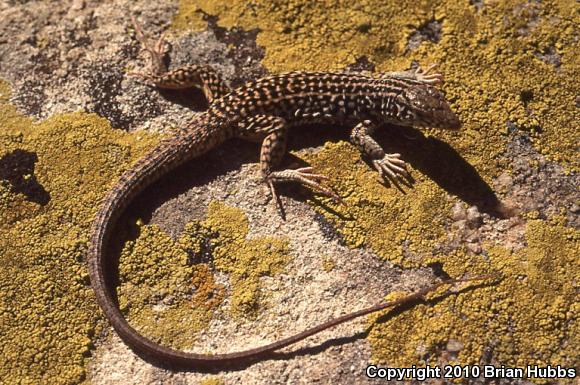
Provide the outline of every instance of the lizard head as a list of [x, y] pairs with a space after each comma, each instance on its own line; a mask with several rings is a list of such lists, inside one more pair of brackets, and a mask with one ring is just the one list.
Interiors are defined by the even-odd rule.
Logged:
[[397, 120], [406, 125], [418, 127], [429, 127], [453, 130], [457, 130], [462, 126], [456, 114], [451, 109], [443, 94], [433, 86], [426, 84], [412, 84], [396, 97], [395, 104], [399, 105]]

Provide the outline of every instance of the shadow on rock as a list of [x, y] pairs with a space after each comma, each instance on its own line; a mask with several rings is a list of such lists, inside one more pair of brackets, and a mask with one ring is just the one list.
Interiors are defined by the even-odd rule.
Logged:
[[29, 201], [45, 206], [50, 200], [50, 195], [38, 181], [34, 175], [35, 167], [35, 163], [39, 160], [36, 153], [18, 149], [7, 154], [0, 158], [0, 179], [8, 181], [11, 187], [11, 192], [24, 194]]

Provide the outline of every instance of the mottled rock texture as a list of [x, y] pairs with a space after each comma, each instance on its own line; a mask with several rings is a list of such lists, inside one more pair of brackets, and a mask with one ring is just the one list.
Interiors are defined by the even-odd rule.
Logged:
[[[579, 94], [579, 8], [577, 1], [391, 1], [291, 0], [147, 2], [71, 0], [67, 1], [0, 1], [0, 381], [9, 384], [145, 384], [377, 383], [364, 377], [369, 362], [392, 366], [462, 364], [578, 366], [578, 312], [580, 196], [578, 192]], [[377, 136], [379, 143], [408, 160], [415, 185], [402, 190], [384, 184], [347, 141], [347, 130], [334, 127], [309, 127], [292, 132], [288, 165], [311, 164], [327, 176], [348, 205], [338, 206], [295, 185], [282, 190], [288, 218], [280, 219], [258, 174], [258, 144], [232, 141], [168, 175], [140, 196], [120, 221], [119, 236], [111, 251], [119, 255], [119, 300], [133, 326], [163, 343], [200, 352], [225, 352], [258, 346], [330, 318], [424, 286], [441, 277], [501, 273], [502, 281], [421, 304], [389, 318], [376, 316], [346, 324], [308, 340], [279, 357], [234, 371], [214, 373], [172, 372], [153, 366], [134, 355], [110, 329], [95, 303], [85, 267], [88, 231], [101, 198], [124, 170], [175, 127], [186, 123], [207, 106], [199, 92], [158, 92], [125, 75], [145, 63], [129, 19], [132, 13], [153, 37], [164, 31], [172, 45], [171, 64], [206, 63], [216, 67], [233, 86], [265, 74], [294, 70], [395, 70], [437, 62], [447, 81], [443, 87], [464, 125], [458, 134], [387, 126]]]

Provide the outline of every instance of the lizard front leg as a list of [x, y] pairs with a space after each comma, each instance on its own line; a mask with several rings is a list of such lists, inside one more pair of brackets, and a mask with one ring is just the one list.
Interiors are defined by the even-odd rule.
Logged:
[[350, 137], [350, 141], [360, 150], [362, 154], [370, 159], [375, 168], [383, 178], [389, 177], [395, 180], [401, 180], [402, 176], [408, 177], [409, 175], [406, 169], [406, 165], [404, 161], [400, 159], [400, 154], [396, 153], [390, 154], [386, 154], [382, 148], [371, 136], [377, 126], [369, 120], [364, 120], [353, 128]]
[[281, 208], [279, 198], [274, 185], [278, 183], [296, 182], [324, 195], [340, 201], [339, 196], [330, 189], [322, 185], [321, 182], [328, 179], [326, 176], [314, 173], [312, 167], [305, 167], [297, 169], [288, 169], [280, 171], [274, 171], [280, 163], [286, 153], [287, 135], [287, 123], [283, 118], [272, 116], [261, 115], [249, 118], [239, 123], [240, 129], [239, 136], [248, 139], [254, 139], [257, 137], [264, 137], [261, 148], [260, 157], [260, 167], [262, 176], [269, 187], [273, 198], [278, 206]]
[[380, 74], [380, 78], [396, 78], [416, 80], [427, 84], [431, 84], [435, 85], [443, 83], [443, 74], [430, 72], [438, 66], [436, 64], [432, 64], [424, 70], [419, 66], [415, 68], [404, 71], [392, 72], [387, 72]]
[[133, 71], [128, 74], [139, 78], [159, 88], [166, 89], [177, 89], [198, 88], [203, 91], [209, 104], [215, 99], [220, 98], [231, 91], [230, 87], [226, 84], [219, 73], [209, 66], [203, 65], [188, 65], [169, 71], [165, 61], [169, 44], [162, 35], [156, 42], [152, 42], [144, 33], [133, 17], [132, 20], [136, 33], [137, 40], [141, 43], [143, 51], [146, 51], [149, 55], [149, 60], [147, 68], [143, 71]]

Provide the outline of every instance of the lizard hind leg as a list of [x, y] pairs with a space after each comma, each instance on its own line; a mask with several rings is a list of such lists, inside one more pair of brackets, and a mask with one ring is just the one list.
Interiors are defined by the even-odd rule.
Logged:
[[156, 77], [163, 75], [167, 72], [166, 57], [169, 51], [170, 45], [162, 34], [156, 42], [153, 42], [143, 31], [133, 15], [131, 19], [136, 35], [137, 39], [141, 45], [141, 49], [149, 54], [148, 68], [144, 71], [136, 72], [131, 72], [130, 75], [144, 79], [155, 83]]
[[128, 75], [141, 79], [159, 88], [166, 89], [179, 89], [198, 88], [202, 90], [209, 104], [215, 99], [220, 98], [231, 91], [230, 87], [226, 84], [219, 73], [209, 66], [203, 65], [188, 65], [169, 71], [166, 64], [166, 58], [170, 44], [165, 39], [163, 35], [155, 42], [148, 38], [142, 30], [134, 18], [132, 16], [132, 20], [136, 33], [136, 37], [142, 46], [142, 50], [149, 54], [149, 62], [147, 68], [142, 71], [133, 71], [128, 73]]

